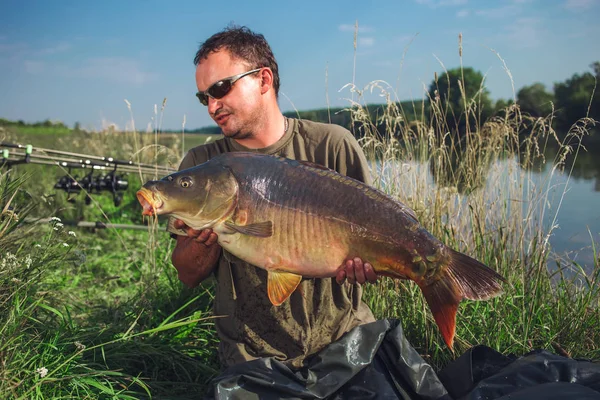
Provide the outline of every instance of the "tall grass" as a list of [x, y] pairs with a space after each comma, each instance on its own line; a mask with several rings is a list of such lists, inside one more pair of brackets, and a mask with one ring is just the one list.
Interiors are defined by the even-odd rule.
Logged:
[[[545, 225], [547, 205], [552, 200], [552, 179], [541, 184], [532, 178], [535, 167], [547, 161], [557, 170], [564, 167], [567, 156], [578, 154], [578, 139], [593, 121], [584, 118], [574, 126], [566, 140], [560, 141], [551, 127], [551, 118], [531, 119], [513, 105], [488, 121], [480, 121], [477, 101], [464, 101], [463, 117], [477, 122], [462, 135], [455, 135], [447, 117], [450, 110], [431, 98], [431, 115], [424, 115], [422, 103], [413, 110], [403, 110], [392, 99], [392, 92], [381, 82], [374, 82], [364, 90], [381, 90], [388, 104], [374, 120], [362, 103], [364, 91], [352, 87], [354, 99], [349, 108], [366, 154], [371, 161], [376, 185], [414, 209], [423, 225], [447, 244], [486, 263], [508, 279], [503, 295], [486, 302], [465, 302], [460, 306], [454, 355], [445, 347], [419, 289], [413, 283], [381, 278], [376, 285], [367, 285], [365, 299], [378, 318], [401, 318], [408, 340], [437, 368], [476, 343], [484, 343], [502, 352], [521, 354], [533, 348], [545, 348], [574, 356], [600, 359], [600, 269], [597, 256], [592, 271], [561, 261], [555, 269], [547, 269], [552, 253], [547, 241], [556, 224]], [[34, 181], [21, 177], [30, 165], [0, 175], [0, 397], [21, 399], [78, 398], [198, 398], [203, 392], [209, 379], [217, 373], [216, 346], [218, 341], [211, 317], [212, 292], [210, 285], [193, 290], [183, 289], [169, 261], [174, 242], [152, 222], [147, 233], [70, 231], [59, 220], [33, 225], [22, 224], [25, 215], [91, 218], [140, 222], [133, 180], [121, 206], [113, 209], [109, 200], [96, 196], [89, 208], [79, 209], [59, 196], [42, 195], [57, 177], [44, 168]], [[58, 148], [175, 166], [183, 155], [178, 139], [165, 143], [154, 131], [142, 135], [134, 129], [121, 133], [110, 129], [101, 133], [78, 133], [59, 138]], [[545, 149], [553, 144], [559, 149], [554, 160], [544, 160]], [[155, 130], [160, 130], [160, 118], [156, 114]], [[417, 120], [408, 120], [407, 115], [421, 115]]]
[[[44, 197], [44, 186], [52, 187], [57, 175], [47, 169], [39, 169], [35, 180], [27, 178], [33, 166], [20, 166], [0, 175], [0, 398], [14, 399], [85, 398], [113, 398], [128, 399], [149, 397], [196, 398], [203, 392], [207, 382], [218, 370], [215, 351], [217, 340], [212, 321], [210, 284], [195, 290], [183, 290], [170, 263], [173, 242], [166, 234], [158, 232], [155, 220], [146, 232], [112, 231], [89, 232], [69, 229], [60, 218], [71, 218], [73, 209], [81, 205], [65, 202], [61, 193]], [[144, 134], [109, 132], [77, 133], [71, 137], [66, 148], [87, 154], [108, 155], [144, 162], [168, 163], [168, 157], [181, 158], [177, 142], [165, 147], [144, 143]], [[93, 194], [94, 201], [81, 215], [111, 222], [110, 200]], [[131, 210], [130, 218], [139, 223], [134, 192], [139, 185], [134, 181], [120, 208]], [[55, 215], [49, 223], [25, 224], [27, 215], [41, 217]], [[71, 171], [56, 171], [61, 175]], [[148, 178], [140, 175], [138, 181]]]
[[[507, 278], [503, 295], [486, 302], [464, 302], [459, 309], [455, 353], [451, 353], [445, 346], [419, 289], [412, 283], [380, 279], [375, 286], [367, 286], [365, 299], [378, 318], [401, 318], [409, 341], [439, 367], [471, 346], [482, 343], [501, 351], [522, 354], [534, 348], [544, 348], [575, 356], [600, 359], [600, 266], [595, 252], [595, 265], [587, 270], [576, 264], [559, 260], [557, 268], [547, 268], [552, 258], [548, 240], [556, 226], [557, 213], [547, 217], [548, 205], [554, 201], [562, 201], [566, 188], [554, 199], [553, 173], [564, 168], [567, 157], [576, 157], [581, 148], [580, 141], [594, 121], [584, 117], [572, 127], [565, 139], [561, 141], [552, 128], [552, 117], [532, 118], [521, 113], [517, 105], [512, 105], [487, 121], [480, 121], [477, 100], [468, 101], [462, 90], [464, 108], [461, 114], [448, 119], [449, 108], [443, 106], [438, 96], [429, 99], [431, 112], [417, 121], [407, 119], [406, 112], [391, 100], [393, 93], [381, 82], [373, 82], [362, 90], [350, 87], [359, 97], [348, 110], [362, 138], [361, 143], [376, 172], [374, 184], [415, 210], [422, 225], [448, 245], [480, 260]], [[374, 119], [360, 101], [362, 93], [378, 90], [388, 101], [382, 112]], [[533, 178], [536, 165], [552, 164], [552, 171], [547, 181], [540, 182]], [[474, 128], [467, 125], [461, 135], [447, 120], [460, 119], [475, 121]], [[549, 146], [558, 148], [555, 159], [547, 161], [544, 156]]]

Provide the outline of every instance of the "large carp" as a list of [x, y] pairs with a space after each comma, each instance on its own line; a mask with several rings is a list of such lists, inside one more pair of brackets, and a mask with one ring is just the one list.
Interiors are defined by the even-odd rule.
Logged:
[[458, 304], [463, 299], [484, 300], [500, 293], [503, 277], [478, 261], [446, 246], [421, 226], [412, 210], [386, 194], [361, 182], [314, 164], [254, 153], [232, 152], [218, 156], [205, 163], [170, 175], [158, 181], [148, 181], [137, 194], [145, 215], [167, 215], [180, 219], [194, 229], [212, 228], [218, 236], [218, 244], [240, 259], [268, 271], [268, 297], [276, 307], [284, 302], [298, 286], [303, 277], [322, 278], [335, 276], [338, 268], [346, 259], [358, 257], [371, 263], [377, 274], [402, 279], [411, 279], [420, 287], [447, 345], [452, 349]]

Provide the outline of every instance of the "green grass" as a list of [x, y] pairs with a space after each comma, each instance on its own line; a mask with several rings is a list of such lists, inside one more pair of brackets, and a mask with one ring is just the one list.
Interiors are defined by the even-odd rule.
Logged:
[[[26, 165], [0, 175], [0, 249], [0, 338], [0, 398], [138, 398], [146, 396], [192, 398], [203, 392], [207, 382], [219, 369], [215, 351], [217, 340], [211, 315], [211, 285], [193, 290], [183, 289], [170, 262], [173, 241], [152, 223], [148, 231], [102, 230], [95, 232], [72, 228], [62, 223], [74, 219], [97, 220], [107, 222], [142, 223], [134, 193], [141, 179], [130, 173], [130, 187], [120, 207], [115, 207], [109, 195], [93, 195], [93, 203], [85, 207], [81, 194], [75, 203], [67, 202], [65, 193], [54, 193], [52, 187], [57, 177], [69, 171]], [[71, 151], [100, 155], [109, 149], [115, 157], [131, 158], [138, 154], [151, 154], [153, 150], [143, 149], [145, 137], [136, 138], [129, 134], [104, 132], [97, 134], [75, 133], [68, 141]], [[171, 147], [161, 146], [163, 162], [170, 157], [181, 157], [176, 147], [179, 143], [171, 139]], [[51, 216], [62, 218], [48, 223], [24, 224], [25, 218]], [[56, 148], [64, 148], [65, 143], [54, 142]]]
[[168, 262], [172, 240], [162, 237], [155, 242], [154, 262], [148, 263], [148, 233], [121, 232], [118, 238], [112, 231], [93, 234], [70, 231], [57, 220], [43, 225], [27, 226], [23, 232], [13, 231], [12, 235], [23, 235], [6, 247], [9, 251], [1, 257], [0, 294], [0, 354], [2, 358], [0, 392], [11, 398], [97, 398], [101, 395], [113, 398], [137, 398], [145, 393], [168, 395], [203, 392], [206, 382], [219, 370], [214, 350], [217, 342], [210, 312], [211, 294], [208, 286], [194, 290], [183, 290]]
[[[113, 222], [143, 223], [134, 193], [146, 176], [131, 176], [130, 188], [121, 206], [115, 207], [107, 195], [94, 195], [92, 204], [68, 203], [64, 194], [52, 190], [56, 177], [70, 172], [20, 165], [11, 172], [0, 175], [0, 398], [23, 399], [87, 398], [196, 398], [203, 394], [209, 381], [219, 370], [216, 353], [218, 341], [211, 312], [212, 290], [210, 283], [191, 291], [182, 287], [169, 260], [174, 242], [151, 221], [148, 231], [89, 231], [61, 226], [68, 218]], [[354, 122], [360, 125], [361, 143], [373, 164], [376, 185], [415, 210], [421, 223], [445, 243], [482, 261], [508, 278], [503, 295], [486, 302], [461, 302], [454, 354], [445, 347], [419, 289], [412, 283], [383, 278], [366, 288], [365, 300], [378, 318], [400, 318], [411, 343], [437, 369], [474, 344], [483, 343], [505, 353], [522, 354], [536, 347], [580, 357], [600, 359], [600, 265], [586, 271], [572, 263], [561, 261], [555, 269], [546, 268], [552, 253], [546, 241], [553, 228], [542, 225], [552, 182], [533, 185], [532, 170], [547, 161], [559, 169], [581, 150], [577, 141], [593, 121], [582, 119], [561, 143], [551, 129], [551, 117], [533, 121], [513, 106], [489, 121], [477, 121], [476, 103], [467, 103], [464, 113], [476, 120], [476, 128], [461, 136], [453, 134], [446, 117], [448, 110], [433, 102], [430, 114], [414, 122], [391, 101], [374, 122], [361, 104], [361, 92], [355, 89], [357, 101], [350, 108]], [[43, 142], [28, 135], [12, 136], [9, 141], [130, 159], [141, 162], [175, 166], [192, 143], [180, 137], [109, 131], [98, 133], [75, 132]], [[49, 223], [24, 224], [25, 216], [63, 218]], [[546, 148], [554, 147], [554, 158], [545, 160]], [[24, 176], [35, 172], [35, 179]]]
[[[477, 118], [477, 104], [473, 101], [462, 112], [461, 118], [474, 120], [475, 128], [459, 134], [447, 121], [448, 109], [444, 109], [438, 100], [432, 99], [432, 115], [417, 122], [407, 119], [404, 112], [391, 102], [377, 120], [372, 121], [360, 102], [350, 109], [355, 121], [361, 121], [362, 144], [369, 158], [378, 162], [372, 168], [380, 168], [374, 184], [415, 210], [422, 225], [448, 245], [480, 260], [507, 278], [503, 295], [486, 302], [462, 302], [457, 318], [457, 334], [454, 353], [446, 348], [420, 291], [413, 283], [382, 280], [376, 285], [367, 287], [365, 299], [378, 318], [401, 318], [411, 343], [438, 369], [471, 346], [482, 343], [505, 353], [522, 354], [537, 347], [577, 357], [600, 360], [600, 266], [597, 252], [594, 264], [586, 269], [568, 260], [553, 260], [548, 238], [556, 226], [556, 220], [547, 228], [543, 223], [551, 199], [552, 175], [546, 182], [536, 183], [531, 175], [546, 163], [551, 163], [553, 171], [564, 170], [569, 156], [571, 164], [582, 150], [580, 140], [596, 122], [584, 117], [573, 126], [564, 140], [560, 141], [552, 128], [552, 117], [535, 119], [521, 113], [515, 105], [486, 121]], [[387, 127], [383, 133], [375, 128], [383, 124]], [[545, 159], [545, 154], [554, 154], [554, 159]], [[382, 97], [391, 98], [384, 91]], [[556, 262], [556, 268], [547, 267]]]

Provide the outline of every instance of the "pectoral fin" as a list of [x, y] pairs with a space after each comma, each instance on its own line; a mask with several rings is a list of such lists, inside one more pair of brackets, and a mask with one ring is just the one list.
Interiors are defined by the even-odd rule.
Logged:
[[298, 286], [302, 279], [301, 275], [280, 271], [268, 271], [268, 296], [273, 305], [278, 306], [282, 304], [294, 291]]
[[226, 222], [225, 225], [229, 228], [233, 230], [242, 234], [253, 236], [262, 237], [269, 237], [273, 235], [273, 225], [271, 221], [267, 221], [263, 222], [244, 225], [237, 225], [232, 222]]

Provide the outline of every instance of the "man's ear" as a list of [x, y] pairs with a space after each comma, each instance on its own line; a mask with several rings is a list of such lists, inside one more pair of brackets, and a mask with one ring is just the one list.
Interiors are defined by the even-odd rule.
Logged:
[[259, 72], [261, 81], [261, 94], [264, 94], [271, 90], [273, 86], [273, 74], [270, 68], [266, 67]]

